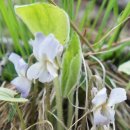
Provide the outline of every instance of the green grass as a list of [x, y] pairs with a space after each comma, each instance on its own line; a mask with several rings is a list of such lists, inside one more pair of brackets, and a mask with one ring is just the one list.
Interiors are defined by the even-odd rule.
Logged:
[[85, 10], [83, 16], [79, 25], [80, 30], [81, 30], [85, 27], [83, 26], [87, 27], [90, 26], [90, 18], [89, 17], [94, 8], [96, 0], [92, 0], [87, 3], [89, 4], [86, 4]]
[[[13, 40], [14, 50], [15, 51], [19, 53], [24, 57], [26, 57], [27, 54], [28, 56], [30, 52], [28, 51], [30, 50], [29, 47], [28, 43], [29, 37], [29, 32], [25, 26], [24, 27], [23, 23], [19, 22], [16, 17], [14, 10], [14, 7], [11, 0], [6, 1], [8, 2], [8, 5], [6, 5], [4, 1], [0, 1], [0, 9], [3, 20], [3, 21], [0, 22], [6, 23], [7, 29], [9, 30], [9, 34], [8, 37], [10, 37], [11, 36]], [[19, 44], [21, 43], [20, 41], [24, 42], [23, 43], [23, 45]]]
[[116, 0], [109, 0], [109, 2], [104, 13], [104, 16], [102, 21], [101, 24], [98, 29], [98, 33], [96, 37], [95, 42], [99, 41], [99, 40], [103, 33], [104, 28], [105, 30], [105, 26], [107, 23], [108, 19], [110, 16], [111, 11], [113, 8], [116, 2]]

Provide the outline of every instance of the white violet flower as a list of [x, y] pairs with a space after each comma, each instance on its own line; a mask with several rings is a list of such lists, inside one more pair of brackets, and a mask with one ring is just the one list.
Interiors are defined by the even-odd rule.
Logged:
[[107, 95], [106, 88], [104, 88], [100, 90], [95, 96], [92, 101], [92, 102], [94, 106], [94, 113], [93, 111], [94, 117], [94, 125], [107, 125], [114, 122], [114, 118], [115, 114], [114, 105], [123, 101], [126, 100], [127, 96], [126, 98], [126, 93], [125, 89], [121, 88], [116, 88], [112, 89], [111, 93], [110, 94], [108, 98]]
[[28, 66], [26, 62], [18, 55], [14, 53], [11, 53], [10, 57], [9, 55], [9, 60], [14, 64], [16, 72], [17, 72], [18, 76], [19, 77], [17, 77], [13, 80], [11, 81], [11, 85], [12, 83], [21, 94], [22, 97], [26, 98], [28, 95], [30, 91], [31, 86], [31, 82], [28, 78], [27, 80], [26, 73]]
[[54, 36], [53, 34], [49, 34], [49, 35], [45, 37], [41, 32], [35, 34], [35, 40], [31, 40], [30, 43], [32, 45], [33, 49], [33, 53], [35, 57], [38, 61], [39, 62], [37, 62], [31, 66], [30, 67], [27, 72], [27, 76], [30, 80], [34, 80], [38, 79], [39, 81], [43, 83], [52, 81], [54, 78], [58, 76], [57, 72], [58, 68], [58, 64], [57, 66], [56, 61], [57, 56], [61, 55], [62, 51], [63, 51], [63, 47], [59, 42]]

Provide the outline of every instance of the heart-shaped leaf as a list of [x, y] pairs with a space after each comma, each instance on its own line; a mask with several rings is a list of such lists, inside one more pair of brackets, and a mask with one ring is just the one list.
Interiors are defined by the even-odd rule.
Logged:
[[15, 6], [15, 9], [16, 13], [23, 21], [29, 28], [32, 33], [35, 34], [37, 32], [41, 32], [45, 35], [47, 35], [51, 33], [53, 33], [58, 40], [59, 40], [61, 44], [65, 44], [69, 39], [70, 25], [68, 16], [64, 10], [58, 7], [51, 4], [43, 3], [34, 3], [36, 4], [32, 4], [20, 6]]

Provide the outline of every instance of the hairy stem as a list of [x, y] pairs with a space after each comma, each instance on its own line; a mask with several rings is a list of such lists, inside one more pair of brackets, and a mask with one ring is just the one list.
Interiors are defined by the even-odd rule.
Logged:
[[19, 107], [17, 102], [16, 104], [15, 102], [15, 106], [20, 120], [21, 125], [21, 129], [24, 130], [26, 129], [26, 127], [23, 117], [22, 112]]
[[[68, 128], [69, 128], [72, 122], [73, 111], [73, 107], [69, 102], [68, 107], [68, 119], [67, 124]], [[74, 98], [73, 93], [71, 93], [69, 97], [70, 97], [70, 101], [74, 102], [73, 101], [73, 96]]]
[[[60, 121], [63, 121], [63, 114], [62, 105], [62, 101], [61, 90], [58, 77], [57, 76], [54, 80], [54, 84], [56, 93], [56, 105], [57, 111], [57, 115]], [[63, 130], [63, 128], [61, 124], [59, 123], [58, 122], [57, 130]]]
[[51, 108], [50, 103], [50, 91], [51, 93], [50, 89], [51, 89], [49, 85], [47, 83], [45, 87], [46, 89], [46, 97], [45, 101], [46, 107], [46, 115], [48, 120], [50, 121], [51, 119], [50, 118], [50, 114], [47, 112], [50, 111], [50, 106]]

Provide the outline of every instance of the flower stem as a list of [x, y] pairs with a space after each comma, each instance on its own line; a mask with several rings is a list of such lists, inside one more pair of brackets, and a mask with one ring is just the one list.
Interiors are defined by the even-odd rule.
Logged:
[[26, 127], [25, 123], [23, 119], [22, 112], [19, 107], [17, 102], [16, 104], [15, 102], [15, 106], [19, 117], [21, 122], [21, 129], [24, 130], [26, 129]]
[[[68, 119], [67, 124], [68, 128], [71, 126], [73, 113], [73, 107], [69, 102], [68, 104]], [[71, 93], [69, 99], [70, 97], [70, 101], [73, 102], [73, 96], [74, 98], [73, 93]]]
[[45, 85], [46, 93], [46, 97], [45, 101], [46, 107], [46, 115], [48, 120], [51, 121], [51, 117], [49, 113], [47, 112], [50, 111], [51, 106], [50, 101], [50, 97], [51, 89], [49, 85], [47, 84]]
[[[38, 85], [39, 85], [37, 80], [36, 80], [33, 86], [33, 97], [32, 97], [30, 109], [31, 109], [31, 116], [34, 117], [35, 117], [35, 113], [37, 112], [36, 105], [36, 101], [38, 93]], [[31, 118], [30, 123], [33, 124], [35, 123], [35, 118]]]
[[[61, 90], [58, 77], [57, 76], [54, 80], [54, 84], [56, 93], [56, 103], [57, 111], [57, 115], [60, 121], [63, 121], [63, 114], [62, 105], [62, 101]], [[63, 130], [63, 128], [61, 124], [59, 122], [57, 125], [57, 130]]]

